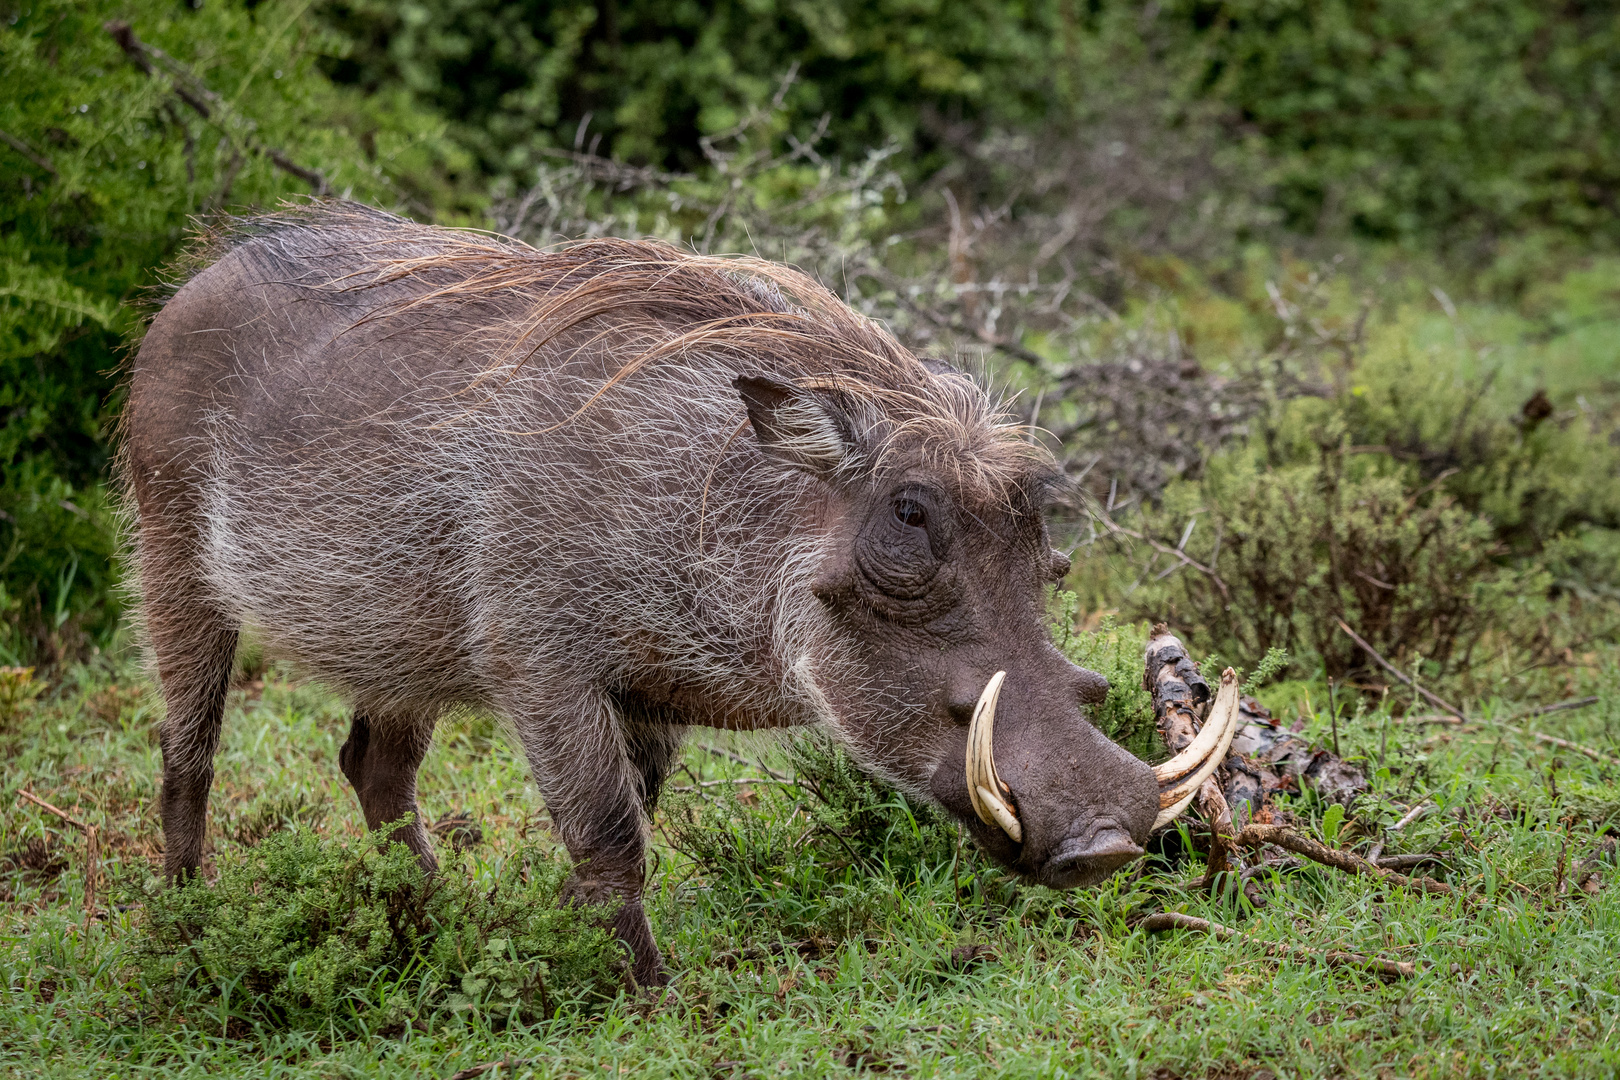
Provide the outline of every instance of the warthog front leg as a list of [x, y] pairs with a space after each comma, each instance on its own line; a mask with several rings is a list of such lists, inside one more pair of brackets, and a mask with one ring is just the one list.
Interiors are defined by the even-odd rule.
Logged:
[[431, 741], [431, 725], [406, 717], [373, 718], [358, 708], [352, 719], [350, 735], [339, 751], [339, 765], [356, 792], [370, 830], [415, 814], [414, 822], [394, 830], [391, 838], [407, 845], [418, 857], [425, 870], [437, 869], [437, 860], [416, 801], [416, 776]]
[[662, 985], [668, 980], [642, 904], [648, 811], [679, 742], [678, 729], [658, 730], [632, 718], [629, 732], [622, 710], [609, 696], [592, 690], [572, 696], [567, 707], [551, 710], [529, 709], [516, 727], [556, 832], [574, 859], [575, 870], [563, 889], [563, 902], [618, 903], [611, 925], [632, 952], [634, 981], [641, 986]]

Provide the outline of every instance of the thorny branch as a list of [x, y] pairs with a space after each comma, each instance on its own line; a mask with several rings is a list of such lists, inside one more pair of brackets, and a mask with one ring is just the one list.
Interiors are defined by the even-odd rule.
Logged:
[[1230, 591], [1213, 566], [1206, 565], [1193, 559], [1179, 548], [1172, 548], [1140, 532], [1120, 525], [1112, 519], [1106, 509], [1092, 511], [1095, 518], [1112, 534], [1121, 535], [1144, 542], [1155, 550], [1178, 559], [1181, 563], [1207, 575], [1216, 586], [1227, 603], [1231, 603]]

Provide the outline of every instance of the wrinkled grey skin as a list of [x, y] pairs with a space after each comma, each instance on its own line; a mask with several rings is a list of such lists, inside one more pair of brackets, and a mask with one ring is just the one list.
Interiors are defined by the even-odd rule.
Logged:
[[[194, 872], [202, 858], [207, 796], [234, 649], [241, 627], [353, 701], [353, 729], [338, 758], [373, 828], [416, 812], [415, 779], [437, 718], [456, 705], [493, 710], [510, 723], [575, 866], [569, 897], [623, 900], [615, 921], [643, 985], [662, 980], [661, 961], [641, 906], [647, 819], [687, 727], [761, 728], [823, 723], [874, 772], [950, 811], [994, 857], [1030, 878], [1061, 888], [1093, 882], [1140, 853], [1158, 806], [1152, 772], [1089, 725], [1082, 705], [1101, 700], [1107, 685], [1054, 650], [1042, 620], [1042, 588], [1068, 569], [1049, 547], [1040, 504], [1048, 465], [1018, 435], [996, 427], [994, 407], [968, 380], [921, 364], [883, 332], [784, 268], [700, 260], [656, 245], [610, 242], [555, 255], [489, 237], [421, 227], [356, 207], [329, 205], [254, 223], [230, 239], [157, 315], [133, 365], [123, 453], [146, 630], [166, 700], [162, 810], [169, 875]], [[1023, 827], [1022, 844], [974, 817], [963, 774], [968, 719], [988, 678], [1008, 671], [995, 729], [995, 761]], [[581, 286], [599, 307], [527, 340], [542, 301]], [[395, 833], [433, 867], [430, 838], [414, 823]], [[653, 340], [663, 352], [625, 374]]]

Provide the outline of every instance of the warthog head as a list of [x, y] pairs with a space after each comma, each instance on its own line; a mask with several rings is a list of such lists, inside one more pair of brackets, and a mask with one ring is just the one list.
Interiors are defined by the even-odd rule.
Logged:
[[[1060, 889], [1093, 883], [1140, 855], [1151, 829], [1171, 819], [1220, 758], [1214, 752], [1225, 731], [1212, 723], [1194, 751], [1156, 770], [1115, 744], [1088, 721], [1085, 707], [1102, 703], [1109, 687], [1103, 676], [1074, 665], [1053, 646], [1044, 616], [1045, 588], [1068, 574], [1070, 559], [1051, 548], [1043, 510], [1056, 475], [1044, 451], [985, 418], [986, 397], [964, 378], [935, 371], [934, 402], [910, 415], [904, 405], [830, 379], [810, 383], [749, 375], [735, 381], [764, 453], [823, 480], [818, 515], [822, 557], [810, 590], [831, 618], [844, 663], [822, 665], [819, 682], [844, 737], [866, 764], [914, 793], [934, 798], [961, 820], [994, 857], [1031, 879]], [[955, 408], [940, 409], [940, 385], [960, 396]]]

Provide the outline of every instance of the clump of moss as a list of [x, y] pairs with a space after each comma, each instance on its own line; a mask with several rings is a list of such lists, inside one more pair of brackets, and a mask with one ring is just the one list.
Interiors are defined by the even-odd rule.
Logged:
[[349, 845], [299, 827], [222, 857], [216, 882], [195, 881], [151, 894], [144, 906], [145, 937], [137, 961], [153, 1002], [178, 1014], [201, 1007], [240, 1033], [268, 1028], [313, 1030], [358, 1035], [386, 1034], [472, 1016], [497, 1027], [594, 1010], [614, 1000], [623, 984], [623, 951], [596, 908], [558, 906], [559, 891], [568, 869], [561, 859], [536, 848], [523, 848], [478, 878], [459, 865], [428, 876], [403, 844], [381, 845], [381, 833]]

